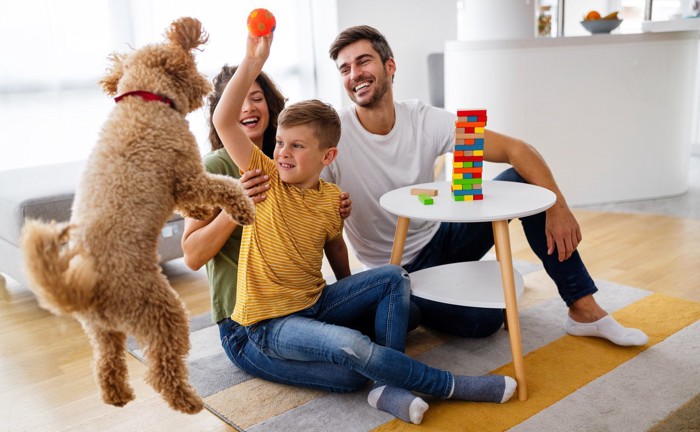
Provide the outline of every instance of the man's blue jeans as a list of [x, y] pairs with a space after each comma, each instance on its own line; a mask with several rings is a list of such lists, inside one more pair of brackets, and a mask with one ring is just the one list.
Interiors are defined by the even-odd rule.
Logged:
[[[452, 388], [453, 378], [451, 374], [415, 361], [403, 353], [407, 329], [410, 286], [407, 274], [401, 267], [389, 265], [345, 278], [325, 288], [318, 302], [309, 308], [283, 317], [266, 320], [247, 327], [241, 326], [228, 318], [219, 324], [222, 344], [230, 359], [243, 370], [255, 376], [276, 382], [337, 392], [351, 391], [366, 385], [367, 379], [418, 391], [442, 398], [446, 398]], [[372, 342], [369, 337], [356, 330], [346, 327], [369, 309], [376, 307], [374, 331], [377, 343]]]
[[[490, 250], [494, 243], [492, 224], [488, 223], [442, 223], [437, 233], [412, 262], [404, 266], [409, 273], [423, 269], [445, 264], [479, 260]], [[598, 292], [595, 284], [586, 269], [577, 250], [569, 259], [559, 263], [557, 252], [547, 256], [547, 243], [545, 230], [546, 214], [542, 213], [521, 218], [524, 233], [531, 248], [542, 262], [546, 271], [556, 284], [561, 297], [568, 307], [579, 298]], [[464, 337], [485, 337], [497, 331], [504, 322], [503, 311], [496, 309], [488, 309], [450, 305], [414, 297], [410, 298], [420, 311], [420, 323], [444, 332]], [[519, 182], [527, 182], [511, 167], [498, 175], [495, 180]], [[467, 280], [464, 289], [469, 289]]]

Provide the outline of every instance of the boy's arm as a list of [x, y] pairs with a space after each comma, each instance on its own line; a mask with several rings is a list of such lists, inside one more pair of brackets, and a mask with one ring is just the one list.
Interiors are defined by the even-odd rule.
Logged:
[[246, 55], [233, 76], [228, 83], [214, 112], [212, 118], [213, 123], [222, 142], [234, 163], [244, 171], [248, 170], [254, 144], [246, 135], [239, 122], [240, 115], [244, 101], [251, 86], [261, 71], [264, 64], [268, 57], [272, 40], [272, 34], [257, 38], [248, 37]]
[[345, 277], [349, 276], [351, 275], [347, 247], [342, 234], [335, 239], [328, 242], [324, 245], [324, 251], [337, 280], [340, 280]]

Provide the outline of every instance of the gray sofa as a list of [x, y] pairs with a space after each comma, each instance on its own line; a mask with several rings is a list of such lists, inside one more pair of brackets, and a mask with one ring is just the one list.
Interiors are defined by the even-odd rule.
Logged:
[[[23, 266], [19, 246], [19, 237], [25, 218], [62, 221], [66, 221], [70, 218], [71, 208], [75, 191], [81, 175], [85, 161], [77, 161], [68, 163], [0, 171], [0, 272], [5, 273], [25, 286], [27, 282], [23, 270]], [[185, 221], [176, 213], [167, 222], [162, 231], [159, 246], [161, 262], [182, 257], [181, 239]], [[0, 280], [0, 285], [5, 281]]]

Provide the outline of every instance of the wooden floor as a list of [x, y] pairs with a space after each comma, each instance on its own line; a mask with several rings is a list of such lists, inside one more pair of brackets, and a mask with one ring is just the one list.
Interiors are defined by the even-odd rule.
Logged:
[[[144, 366], [129, 355], [131, 381], [138, 398], [123, 408], [114, 408], [101, 402], [91, 371], [91, 349], [79, 325], [71, 319], [56, 317], [39, 308], [33, 296], [28, 290], [11, 283], [5, 288], [0, 288], [0, 419], [1, 431], [125, 431], [129, 430], [150, 431], [228, 431], [232, 429], [206, 410], [195, 416], [183, 415], [169, 409], [143, 380]], [[700, 221], [662, 216], [602, 213], [576, 211], [585, 239], [579, 249], [593, 278], [594, 277], [700, 302]], [[209, 307], [207, 282], [204, 272], [192, 272], [186, 269], [180, 259], [167, 264], [165, 269], [174, 287], [186, 302], [192, 314], [204, 313]], [[537, 261], [525, 242], [519, 222], [510, 224], [514, 259]]]

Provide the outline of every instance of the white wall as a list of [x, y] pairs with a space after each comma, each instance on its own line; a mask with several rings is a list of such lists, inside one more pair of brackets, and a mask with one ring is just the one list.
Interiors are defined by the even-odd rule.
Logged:
[[348, 27], [358, 25], [369, 25], [374, 27], [386, 37], [392, 48], [397, 66], [397, 71], [394, 83], [394, 95], [396, 99], [418, 99], [429, 103], [427, 68], [427, 55], [432, 52], [443, 52], [445, 41], [457, 39], [456, 0], [404, 0], [400, 2], [393, 0], [338, 0], [334, 2], [319, 0], [314, 3], [314, 9], [322, 14], [317, 22], [319, 46], [316, 46], [318, 66], [317, 75], [323, 86], [319, 91], [319, 97], [337, 106], [347, 106], [350, 102], [341, 86], [339, 74], [328, 54], [328, 48], [339, 31]]

